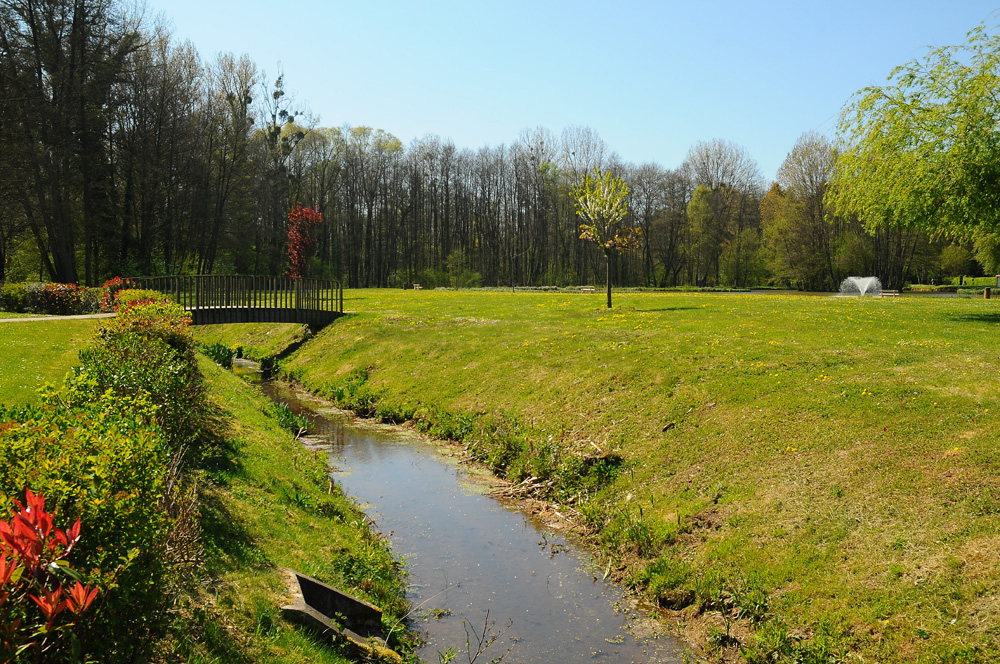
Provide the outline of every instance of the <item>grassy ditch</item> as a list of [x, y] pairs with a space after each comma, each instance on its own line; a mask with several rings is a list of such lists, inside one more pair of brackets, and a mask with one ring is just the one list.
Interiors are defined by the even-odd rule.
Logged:
[[405, 650], [407, 636], [400, 622], [407, 609], [403, 596], [404, 577], [385, 541], [372, 532], [362, 512], [329, 482], [324, 459], [306, 451], [282, 425], [268, 400], [256, 389], [203, 357], [200, 363], [212, 402], [224, 416], [226, 441], [219, 454], [205, 460], [198, 472], [204, 567], [203, 583], [195, 584], [182, 599], [164, 655], [169, 660], [242, 664], [253, 662], [350, 662], [350, 655], [328, 647], [303, 630], [280, 619], [279, 608], [287, 598], [279, 567], [289, 567], [361, 596], [383, 609], [384, 627], [396, 647]]
[[711, 658], [757, 662], [919, 661], [924, 662], [995, 661], [1000, 655], [1000, 494], [996, 384], [1000, 342], [1000, 314], [994, 301], [652, 293], [620, 294], [609, 312], [599, 296], [560, 293], [349, 291], [346, 306], [353, 313], [329, 326], [285, 361], [283, 369], [307, 388], [387, 421], [411, 420], [426, 431], [461, 441], [499, 473], [515, 481], [533, 478], [550, 499], [575, 507], [594, 542], [619, 574], [658, 601]]

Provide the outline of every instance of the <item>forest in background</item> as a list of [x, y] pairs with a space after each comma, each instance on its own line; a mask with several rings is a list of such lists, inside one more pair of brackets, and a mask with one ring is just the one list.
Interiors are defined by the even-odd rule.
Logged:
[[117, 0], [4, 0], [0, 12], [0, 281], [33, 279], [93, 285], [113, 276], [176, 274], [284, 274], [288, 213], [298, 201], [322, 213], [308, 276], [340, 279], [350, 287], [461, 286], [565, 286], [605, 282], [605, 257], [599, 248], [582, 240], [570, 189], [591, 168], [609, 169], [631, 186], [629, 224], [643, 229], [640, 249], [612, 257], [611, 279], [614, 286], [770, 286], [833, 291], [847, 275], [876, 275], [887, 288], [995, 269], [990, 259], [977, 264], [973, 245], [932, 236], [923, 229], [885, 226], [871, 231], [852, 217], [836, 215], [824, 202], [837, 155], [833, 141], [819, 134], [805, 133], [791, 149], [774, 182], [765, 181], [753, 157], [737, 144], [719, 138], [696, 143], [677, 168], [625, 162], [590, 128], [526, 129], [508, 145], [467, 148], [433, 135], [405, 144], [386, 130], [362, 126], [323, 127], [286, 93], [284, 75], [269, 79], [247, 55], [222, 54], [207, 62], [189, 42], [180, 43]]

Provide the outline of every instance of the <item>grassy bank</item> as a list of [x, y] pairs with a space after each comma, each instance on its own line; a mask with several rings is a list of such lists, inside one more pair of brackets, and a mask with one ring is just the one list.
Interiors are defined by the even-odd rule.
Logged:
[[1000, 355], [1000, 314], [994, 301], [801, 297], [778, 295], [620, 294], [610, 312], [596, 295], [530, 293], [349, 291], [346, 307], [354, 313], [328, 327], [291, 357], [284, 368], [308, 387], [390, 419], [415, 419], [424, 429], [465, 440], [471, 450], [510, 478], [551, 477], [549, 497], [577, 506], [595, 541], [618, 570], [678, 615], [711, 656], [763, 661], [845, 661], [853, 654], [884, 662], [992, 661], [1000, 654], [1000, 568], [1000, 456], [997, 452], [996, 360]]
[[405, 635], [399, 622], [406, 610], [401, 577], [385, 542], [372, 533], [362, 512], [329, 483], [324, 459], [306, 451], [277, 421], [267, 399], [256, 389], [202, 357], [200, 365], [206, 378], [211, 399], [224, 416], [227, 442], [222, 454], [208, 460], [199, 474], [201, 523], [204, 549], [204, 578], [183, 601], [164, 657], [169, 660], [239, 664], [263, 662], [351, 662], [351, 655], [325, 645], [305, 631], [280, 619], [280, 606], [288, 601], [279, 567], [289, 567], [356, 594], [383, 608], [384, 631], [393, 633], [396, 646]]
[[308, 337], [308, 327], [302, 324], [282, 323], [261, 324], [257, 323], [237, 323], [233, 324], [207, 325], [192, 327], [192, 332], [199, 343], [206, 345], [218, 344], [230, 347], [240, 347], [244, 357], [260, 362], [269, 360]]

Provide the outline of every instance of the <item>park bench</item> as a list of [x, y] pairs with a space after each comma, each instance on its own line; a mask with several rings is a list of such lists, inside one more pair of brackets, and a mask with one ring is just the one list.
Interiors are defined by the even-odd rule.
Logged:
[[580, 287], [580, 292], [583, 293], [592, 293], [596, 292], [594, 287], [590, 287], [584, 286], [586, 287]]
[[881, 290], [881, 297], [896, 297], [900, 295], [900, 290]]
[[413, 290], [422, 290], [422, 286], [419, 284], [418, 283], [414, 283], [413, 286]]

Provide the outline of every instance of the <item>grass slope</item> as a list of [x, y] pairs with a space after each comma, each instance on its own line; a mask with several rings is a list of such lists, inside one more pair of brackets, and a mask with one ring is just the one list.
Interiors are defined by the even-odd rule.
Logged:
[[46, 382], [61, 384], [63, 377], [78, 361], [78, 351], [88, 345], [99, 320], [73, 320], [0, 323], [0, 403], [21, 403], [34, 401], [36, 396], [35, 390]]
[[244, 348], [244, 354], [250, 359], [260, 361], [278, 355], [292, 345], [308, 337], [308, 327], [302, 324], [280, 323], [237, 323], [233, 324], [203, 325], [190, 327], [197, 342], [205, 344], [219, 343], [230, 346], [241, 344]]
[[334, 487], [330, 490], [325, 460], [309, 453], [270, 415], [269, 402], [258, 390], [202, 357], [200, 363], [213, 401], [223, 413], [226, 423], [227, 450], [209, 462], [201, 473], [200, 496], [206, 582], [189, 597], [178, 614], [173, 636], [163, 655], [165, 660], [232, 664], [310, 662], [346, 663], [353, 660], [348, 655], [321, 643], [305, 631], [280, 619], [279, 607], [288, 601], [279, 567], [289, 567], [361, 596], [383, 609], [386, 632], [393, 630], [397, 645], [404, 635], [398, 621], [407, 608], [402, 598], [403, 587], [385, 541], [372, 534], [363, 514]]
[[628, 471], [584, 508], [608, 556], [666, 606], [689, 606], [681, 618], [696, 623], [697, 610], [724, 608], [709, 635], [722, 657], [738, 650], [719, 632], [733, 619], [749, 660], [789, 654], [799, 641], [816, 645], [809, 661], [836, 661], [849, 653], [884, 662], [993, 661], [1000, 657], [1000, 454], [997, 449], [997, 361], [1000, 356], [1000, 310], [996, 302], [960, 299], [867, 299], [766, 295], [619, 294], [610, 312], [596, 295], [372, 290], [348, 292], [348, 316], [332, 324], [290, 357], [284, 368], [312, 389], [334, 393], [364, 369], [386, 412], [491, 414], [521, 421], [540, 450], [550, 443], [576, 454], [616, 448], [625, 457]]

